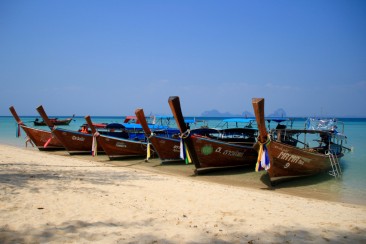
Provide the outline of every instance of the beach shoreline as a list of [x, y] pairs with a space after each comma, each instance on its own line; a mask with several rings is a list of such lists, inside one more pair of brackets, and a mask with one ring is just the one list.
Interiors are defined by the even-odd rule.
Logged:
[[[92, 157], [84, 154], [85, 155], [73, 155], [72, 157], [84, 160], [104, 163], [116, 167], [127, 167], [155, 173], [187, 178], [194, 180], [223, 184], [224, 185], [241, 187], [264, 191], [274, 191], [278, 194], [283, 194], [306, 198], [352, 204], [362, 205], [366, 205], [366, 199], [359, 195], [344, 195], [334, 190], [335, 188], [328, 185], [333, 183], [338, 180], [326, 173], [314, 176], [301, 178], [291, 181], [281, 183], [274, 186], [270, 185], [268, 176], [264, 170], [260, 172], [255, 172], [253, 168], [249, 167], [215, 168], [200, 170], [198, 175], [195, 174], [195, 169], [194, 164], [186, 164], [182, 161], [178, 162], [168, 162], [162, 163], [159, 158], [152, 158], [147, 161], [143, 158], [135, 158], [111, 160], [105, 155], [101, 154], [96, 157]], [[70, 155], [65, 151], [56, 151], [47, 153], [69, 157]], [[323, 187], [318, 187], [323, 183]]]
[[172, 169], [163, 169], [155, 159], [147, 163], [142, 159], [125, 161], [109, 161], [105, 155], [95, 158], [83, 156], [67, 156], [66, 152], [42, 152], [31, 149], [19, 148], [0, 144], [0, 160], [1, 174], [0, 179], [1, 205], [0, 216], [1, 222], [0, 243], [37, 243], [42, 242], [67, 243], [87, 243], [92, 242], [117, 243], [257, 243], [340, 242], [365, 242], [366, 218], [366, 206], [334, 201], [327, 201], [293, 195], [275, 191], [256, 189], [226, 182], [218, 176], [212, 182], [212, 175], [194, 177], [192, 171], [185, 169], [186, 175], [180, 175]]

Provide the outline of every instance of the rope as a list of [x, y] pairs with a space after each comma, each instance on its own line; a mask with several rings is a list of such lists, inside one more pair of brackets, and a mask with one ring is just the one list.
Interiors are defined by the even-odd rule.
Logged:
[[31, 139], [27, 136], [25, 139], [26, 139], [25, 145], [27, 148], [28, 145], [28, 141], [32, 146], [33, 148], [34, 146], [34, 145]]
[[153, 138], [152, 137], [156, 135], [152, 132], [149, 136], [146, 136], [146, 134], [144, 135], [148, 138], [147, 139]]
[[53, 126], [51, 127], [53, 128], [50, 128], [51, 130], [52, 135], [53, 133], [56, 129], [57, 127], [55, 125]]
[[190, 130], [188, 129], [183, 133], [179, 134], [179, 137], [183, 139], [186, 139], [190, 134]]
[[265, 145], [269, 145], [271, 141], [271, 137], [270, 134], [267, 134], [267, 138], [266, 142], [262, 143], [260, 142], [259, 137], [258, 135], [257, 142], [260, 146]]

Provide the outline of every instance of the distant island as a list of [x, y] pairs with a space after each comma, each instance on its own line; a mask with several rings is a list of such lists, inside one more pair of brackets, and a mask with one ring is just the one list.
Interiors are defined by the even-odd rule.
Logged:
[[[207, 111], [205, 111], [200, 115], [203, 117], [254, 117], [254, 114], [248, 111], [244, 111], [243, 113], [239, 114], [234, 114], [227, 112], [221, 112], [215, 109]], [[280, 109], [275, 110], [272, 114], [266, 115], [268, 117], [286, 117], [287, 115], [283, 108], [278, 108]]]
[[230, 112], [224, 112], [224, 113], [217, 111], [219, 110], [214, 109], [212, 110], [206, 111], [201, 114], [202, 117], [241, 117], [241, 115], [229, 113]]
[[266, 117], [287, 117], [287, 115], [285, 111], [283, 110], [285, 109], [280, 108], [276, 110], [271, 114]]

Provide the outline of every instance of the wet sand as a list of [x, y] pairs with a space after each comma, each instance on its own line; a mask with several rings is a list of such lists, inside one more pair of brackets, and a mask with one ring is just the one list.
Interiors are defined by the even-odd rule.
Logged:
[[[93, 158], [89, 155], [73, 155], [72, 157], [78, 158], [84, 160], [92, 160], [98, 162], [102, 162], [117, 167], [126, 167], [139, 169], [157, 173], [171, 175], [179, 177], [187, 177], [194, 180], [212, 182], [227, 185], [250, 188], [260, 190], [276, 191], [277, 193], [288, 194], [295, 196], [344, 203], [366, 205], [366, 200], [357, 196], [345, 196], [334, 184], [338, 180], [331, 176], [325, 173], [320, 175], [310, 177], [306, 177], [292, 181], [282, 182], [274, 186], [271, 185], [265, 171], [255, 173], [253, 168], [243, 167], [237, 167], [225, 169], [208, 169], [200, 170], [197, 176], [194, 172], [195, 168], [193, 164], [186, 164], [182, 161], [178, 162], [163, 162], [158, 158], [149, 159], [147, 163], [144, 158], [134, 158], [115, 160], [110, 160], [107, 156], [103, 154]], [[62, 151], [57, 152], [51, 152], [57, 155], [65, 156], [69, 156], [68, 152]]]

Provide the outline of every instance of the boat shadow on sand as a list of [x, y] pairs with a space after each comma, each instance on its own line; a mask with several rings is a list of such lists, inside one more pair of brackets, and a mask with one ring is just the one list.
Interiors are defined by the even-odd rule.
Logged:
[[194, 174], [198, 176], [200, 175], [211, 176], [233, 175], [243, 174], [253, 172], [253, 168], [252, 167], [244, 166], [232, 166], [234, 167], [230, 167], [216, 168], [218, 167], [212, 168], [205, 168], [197, 170], [194, 171]]
[[290, 179], [279, 181], [274, 182], [270, 182], [269, 176], [267, 173], [263, 174], [260, 178], [260, 181], [265, 184], [268, 188], [269, 190], [273, 190], [283, 188], [287, 188], [302, 187], [306, 186], [315, 185], [326, 182], [327, 181], [338, 180], [342, 178], [336, 178], [332, 176], [326, 172], [320, 174], [311, 176], [298, 177], [295, 179]]

